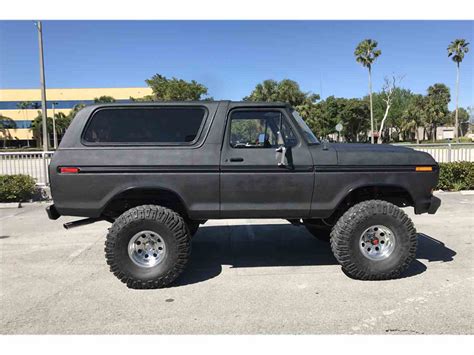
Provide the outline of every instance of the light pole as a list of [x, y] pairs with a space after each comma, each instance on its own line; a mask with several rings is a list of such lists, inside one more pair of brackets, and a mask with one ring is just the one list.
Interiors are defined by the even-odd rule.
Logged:
[[55, 105], [59, 104], [57, 102], [53, 102], [52, 105], [52, 109], [53, 115], [52, 119], [53, 127], [53, 144], [55, 151], [57, 148], [58, 143], [57, 138], [57, 133], [55, 123]]
[[43, 147], [43, 151], [47, 151], [48, 149], [47, 121], [46, 93], [45, 81], [44, 66], [43, 42], [42, 35], [42, 26], [41, 21], [37, 21], [35, 24], [38, 30], [39, 51], [40, 71], [41, 96], [42, 100], [42, 125]]

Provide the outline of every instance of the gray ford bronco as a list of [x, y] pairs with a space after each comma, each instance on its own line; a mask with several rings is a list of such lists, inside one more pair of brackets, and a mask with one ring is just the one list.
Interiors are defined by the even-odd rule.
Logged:
[[55, 220], [61, 216], [81, 216], [87, 218], [64, 224], [68, 228], [101, 220], [112, 222], [105, 241], [105, 256], [112, 272], [131, 288], [157, 288], [169, 285], [183, 272], [190, 257], [191, 239], [200, 225], [211, 219], [240, 218], [285, 218], [296, 226], [302, 224], [317, 238], [329, 241], [334, 255], [346, 274], [356, 279], [375, 280], [397, 278], [409, 265], [416, 253], [417, 237], [413, 223], [400, 207], [412, 206], [416, 214], [428, 213], [434, 214], [440, 205], [440, 200], [431, 194], [438, 181], [439, 167], [429, 154], [390, 145], [320, 143], [295, 110], [285, 103], [209, 102], [204, 101], [137, 104], [113, 104], [89, 106], [79, 112], [66, 133], [50, 164], [49, 171], [54, 204], [47, 208], [48, 217]]

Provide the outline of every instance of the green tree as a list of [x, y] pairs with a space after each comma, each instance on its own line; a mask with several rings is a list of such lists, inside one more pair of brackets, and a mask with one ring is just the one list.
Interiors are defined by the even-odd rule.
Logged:
[[59, 136], [63, 136], [65, 132], [69, 126], [73, 118], [69, 115], [67, 115], [61, 112], [59, 112], [55, 114], [55, 120], [57, 132]]
[[419, 144], [420, 142], [419, 132], [419, 128], [425, 124], [426, 118], [426, 110], [427, 98], [422, 95], [414, 95], [410, 103], [405, 111], [402, 116], [404, 121], [402, 128], [402, 130], [407, 131], [414, 131], [415, 133], [416, 143]]
[[315, 103], [320, 98], [319, 95], [308, 92], [303, 92], [297, 82], [289, 79], [284, 79], [279, 82], [274, 80], [266, 80], [261, 83], [257, 84], [253, 91], [247, 96], [243, 98], [244, 101], [265, 102], [274, 102], [278, 101], [287, 103], [296, 108], [303, 105], [310, 105]]
[[77, 113], [85, 107], [87, 106], [83, 103], [79, 103], [75, 105], [69, 113], [68, 116], [69, 116], [71, 121], [75, 117]]
[[474, 127], [474, 107], [472, 106], [468, 106], [467, 109], [469, 115], [468, 124], [468, 132], [474, 132], [473, 125]]
[[456, 112], [458, 115], [458, 119], [459, 131], [461, 138], [465, 134], [467, 133], [469, 126], [470, 115], [467, 109], [460, 107], [457, 112], [455, 111], [451, 112], [451, 121], [455, 123], [456, 116]]
[[347, 142], [357, 142], [367, 140], [367, 131], [369, 123], [365, 118], [369, 115], [369, 108], [368, 101], [354, 98], [353, 99], [341, 98], [331, 96], [317, 103], [307, 119], [307, 123], [317, 136], [321, 137], [325, 137], [330, 134], [335, 133], [335, 127], [338, 123], [342, 123], [343, 129], [341, 133]]
[[444, 84], [440, 83], [436, 83], [428, 88], [427, 101], [425, 106], [426, 110], [426, 124], [428, 124], [431, 132], [431, 137], [434, 143], [436, 140], [436, 131], [438, 126], [447, 123], [449, 119], [449, 112], [448, 105], [450, 101], [450, 91], [448, 87]]
[[[373, 93], [373, 105], [375, 126], [378, 127], [378, 120], [377, 118], [386, 116], [386, 121], [384, 127], [380, 127], [379, 137], [385, 141], [396, 140], [403, 138], [405, 122], [404, 114], [413, 99], [415, 95], [408, 89], [395, 86], [391, 89], [388, 88], [379, 92]], [[390, 93], [390, 108], [387, 102], [389, 91]], [[393, 130], [393, 137], [388, 133]], [[364, 98], [369, 102], [369, 98], [368, 96]]]
[[377, 58], [381, 55], [381, 50], [376, 49], [378, 44], [377, 41], [370, 39], [365, 39], [358, 44], [354, 52], [355, 57], [357, 62], [368, 68], [369, 80], [369, 89], [370, 111], [371, 143], [374, 144], [374, 138], [373, 134], [374, 130], [373, 105], [372, 100], [372, 66], [375, 62]]
[[455, 121], [455, 138], [458, 143], [459, 141], [458, 137], [459, 133], [459, 129], [458, 110], [459, 112], [458, 103], [459, 91], [460, 69], [460, 64], [464, 58], [464, 56], [469, 50], [468, 45], [470, 44], [464, 39], [456, 39], [450, 43], [447, 49], [448, 53], [448, 57], [451, 57], [456, 64], [457, 68], [456, 85], [456, 98]]
[[192, 79], [190, 82], [181, 79], [173, 78], [169, 79], [159, 74], [156, 74], [149, 79], [145, 80], [146, 84], [151, 88], [153, 93], [152, 95], [148, 95], [142, 98], [130, 98], [135, 101], [190, 101], [205, 100], [205, 97], [208, 93], [208, 88]]
[[102, 96], [94, 98], [94, 103], [112, 103], [116, 102], [115, 98], [114, 98], [111, 96], [103, 95], [105, 96]]
[[[32, 125], [31, 128], [33, 132], [33, 136], [38, 143], [38, 147], [42, 145], [42, 126], [43, 124], [42, 119], [42, 115], [41, 111], [37, 111], [37, 117], [32, 121]], [[47, 132], [52, 132], [53, 128], [53, 124], [52, 119], [51, 117], [47, 117], [46, 124]]]
[[3, 140], [3, 147], [5, 148], [7, 145], [7, 140], [12, 139], [9, 129], [14, 129], [16, 128], [16, 124], [14, 120], [8, 117], [4, 116], [0, 114], [0, 132], [2, 136]]
[[339, 122], [340, 118], [337, 114], [334, 102], [334, 96], [327, 99], [311, 105], [302, 105], [298, 106], [298, 111], [315, 135], [320, 138], [327, 138], [331, 134], [336, 132], [335, 127]]
[[367, 118], [370, 111], [370, 107], [368, 102], [360, 99], [353, 98], [351, 99], [346, 99], [346, 102], [340, 114], [340, 117], [344, 128], [342, 132], [345, 138], [349, 142], [353, 142], [366, 141], [368, 137], [367, 136], [367, 131], [369, 128], [369, 124], [365, 118], [366, 116]]
[[[59, 112], [55, 114], [56, 125], [57, 133], [63, 136], [70, 124], [80, 110], [81, 110], [88, 105], [83, 103], [79, 103], [74, 106], [70, 112], [66, 115], [63, 113]], [[35, 128], [38, 125], [38, 124], [35, 124]], [[42, 123], [39, 123], [40, 127]], [[40, 113], [40, 117], [42, 117], [41, 115]], [[48, 131], [49, 133], [49, 129], [48, 127]], [[48, 126], [49, 128], [49, 123]], [[97, 98], [94, 101], [96, 100]]]
[[[55, 123], [58, 136], [58, 143], [61, 139], [71, 122], [74, 117], [71, 113], [72, 111], [67, 115], [61, 112], [55, 113]], [[32, 127], [33, 135], [40, 145], [42, 145], [42, 114], [39, 110], [36, 117], [32, 123]], [[53, 130], [53, 122], [52, 117], [47, 117], [46, 124], [47, 122], [47, 131], [49, 136], [51, 137]]]
[[317, 134], [324, 136], [327, 134], [327, 129], [322, 129], [320, 122], [320, 117], [316, 118], [319, 111], [316, 106], [316, 102], [321, 97], [317, 94], [302, 91], [298, 83], [295, 81], [288, 79], [284, 79], [278, 82], [270, 79], [256, 85], [256, 86], [249, 95], [243, 98], [244, 101], [265, 102], [284, 102], [289, 104], [296, 109], [314, 132], [318, 132]]

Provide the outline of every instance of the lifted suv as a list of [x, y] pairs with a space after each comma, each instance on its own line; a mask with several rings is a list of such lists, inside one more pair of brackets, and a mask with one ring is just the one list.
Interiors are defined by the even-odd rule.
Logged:
[[50, 218], [57, 219], [62, 215], [83, 216], [89, 218], [65, 224], [66, 228], [101, 220], [113, 222], [105, 241], [105, 256], [111, 270], [121, 281], [134, 288], [152, 288], [163, 287], [173, 282], [185, 268], [191, 252], [191, 237], [207, 219], [239, 218], [283, 218], [295, 224], [304, 224], [315, 237], [330, 241], [335, 256], [348, 276], [367, 280], [398, 278], [415, 257], [417, 238], [414, 224], [399, 207], [413, 206], [416, 214], [435, 213], [441, 201], [431, 194], [438, 181], [438, 166], [430, 155], [407, 148], [384, 145], [320, 143], [295, 110], [283, 103], [220, 102], [185, 102], [97, 105], [84, 108], [72, 122], [50, 164], [51, 189], [55, 204], [46, 209]]

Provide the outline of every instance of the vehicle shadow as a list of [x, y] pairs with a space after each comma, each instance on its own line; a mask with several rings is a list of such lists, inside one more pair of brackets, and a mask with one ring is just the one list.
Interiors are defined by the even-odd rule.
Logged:
[[[264, 224], [262, 225], [206, 226], [201, 226], [193, 239], [191, 259], [185, 271], [173, 285], [180, 286], [197, 283], [211, 279], [219, 275], [222, 271], [222, 265], [229, 265], [233, 268], [271, 267], [333, 265], [338, 264], [332, 253], [329, 243], [323, 242], [316, 239], [302, 226], [297, 227], [289, 224]], [[417, 258], [401, 277], [411, 277], [425, 272], [427, 267], [417, 259], [426, 259], [428, 262], [439, 261], [447, 262], [452, 261], [456, 252], [448, 248], [441, 242], [421, 232], [418, 236], [418, 246]]]

